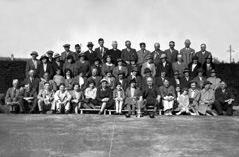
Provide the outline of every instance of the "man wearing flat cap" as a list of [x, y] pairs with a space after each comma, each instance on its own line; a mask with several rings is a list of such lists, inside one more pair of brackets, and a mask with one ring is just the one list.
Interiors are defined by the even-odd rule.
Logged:
[[147, 61], [147, 56], [151, 54], [150, 51], [146, 50], [146, 44], [143, 42], [138, 45], [140, 45], [140, 49], [142, 50], [137, 51], [138, 61], [138, 65], [141, 66], [143, 66], [141, 65]]
[[51, 50], [50, 50], [46, 52], [48, 59], [48, 63], [52, 64], [54, 61], [53, 54], [55, 53]]
[[164, 70], [166, 73], [166, 77], [170, 78], [173, 77], [173, 71], [172, 64], [168, 61], [167, 60], [167, 56], [164, 52], [160, 57], [161, 62], [158, 63], [156, 69], [156, 77], [160, 76], [162, 70]]
[[138, 60], [138, 58], [137, 53], [135, 49], [131, 48], [131, 43], [128, 39], [125, 43], [126, 49], [123, 49], [121, 53], [121, 58], [125, 61], [126, 61], [127, 64], [130, 64], [130, 59], [131, 57], [135, 57], [136, 59], [136, 63]]
[[192, 61], [192, 58], [195, 54], [195, 50], [190, 47], [191, 43], [189, 39], [186, 39], [184, 45], [185, 43], [185, 47], [184, 48], [180, 50], [180, 54], [182, 54], [183, 60], [187, 65]]
[[67, 57], [68, 55], [72, 55], [75, 61], [76, 59], [76, 57], [74, 52], [70, 51], [70, 44], [67, 44], [63, 45], [63, 46], [65, 50], [65, 51], [61, 53], [61, 59], [64, 63], [65, 62], [67, 61]]
[[175, 45], [175, 42], [174, 41], [170, 41], [169, 44], [169, 49], [165, 50], [165, 52], [167, 56], [167, 60], [171, 63], [173, 64], [173, 63], [177, 61], [178, 50], [176, 50], [174, 49]]
[[159, 43], [155, 43], [154, 46], [155, 49], [152, 53], [153, 59], [156, 66], [161, 60], [160, 61], [160, 57], [163, 53], [164, 54], [166, 53], [160, 49], [160, 44]]
[[192, 62], [190, 63], [188, 67], [189, 67], [189, 72], [190, 70], [189, 74], [190, 72], [190, 76], [194, 78], [195, 77], [198, 75], [198, 69], [202, 67], [202, 65], [199, 61], [198, 63], [198, 57], [197, 56], [193, 56], [192, 58]]
[[207, 57], [212, 56], [211, 52], [207, 51], [206, 50], [206, 44], [202, 43], [204, 44], [201, 44], [201, 51], [197, 52], [196, 55], [197, 57], [198, 55], [199, 61], [202, 65], [203, 64], [204, 64], [205, 61]]
[[28, 77], [28, 74], [30, 70], [36, 70], [40, 64], [40, 61], [37, 60], [38, 53], [35, 51], [34, 50], [31, 54], [32, 58], [27, 61], [26, 68], [26, 77]]
[[97, 56], [100, 60], [101, 58], [102, 63], [104, 61], [105, 55], [108, 50], [108, 48], [104, 47], [104, 39], [103, 38], [99, 38], [98, 41], [99, 47], [95, 49], [96, 54], [97, 52]]
[[94, 50], [93, 52], [93, 48], [94, 44], [92, 42], [88, 42], [87, 46], [88, 48], [88, 49], [85, 53], [86, 58], [90, 63], [90, 65], [93, 65], [94, 63], [95, 58], [97, 58], [97, 54]]
[[112, 56], [112, 63], [116, 65], [117, 65], [117, 59], [120, 58], [121, 58], [121, 52], [118, 48], [117, 50], [118, 45], [117, 41], [113, 41], [112, 44], [112, 49], [111, 49], [107, 51], [106, 50], [105, 56], [109, 55]]

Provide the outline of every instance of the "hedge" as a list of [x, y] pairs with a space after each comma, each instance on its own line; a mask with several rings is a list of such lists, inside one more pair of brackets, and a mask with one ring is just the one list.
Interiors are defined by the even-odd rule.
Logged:
[[[24, 61], [0, 61], [0, 93], [5, 93], [10, 86], [12, 86], [12, 79], [19, 79], [20, 83], [25, 77], [25, 72], [26, 62]], [[239, 98], [239, 64], [217, 64], [216, 67], [218, 77], [227, 82], [229, 89], [233, 92], [236, 97], [236, 104], [238, 104]]]

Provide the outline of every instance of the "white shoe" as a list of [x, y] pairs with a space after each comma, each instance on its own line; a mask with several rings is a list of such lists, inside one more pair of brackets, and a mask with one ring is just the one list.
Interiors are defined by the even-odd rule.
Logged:
[[189, 111], [190, 115], [196, 116], [198, 114], [190, 112]]

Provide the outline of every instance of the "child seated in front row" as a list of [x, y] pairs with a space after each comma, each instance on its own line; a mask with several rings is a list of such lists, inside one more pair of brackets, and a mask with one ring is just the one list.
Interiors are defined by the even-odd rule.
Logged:
[[119, 82], [116, 86], [116, 88], [113, 92], [113, 99], [115, 100], [116, 110], [116, 114], [115, 112], [116, 116], [118, 114], [122, 115], [122, 109], [123, 103], [125, 96], [124, 90], [122, 88], [122, 84]]

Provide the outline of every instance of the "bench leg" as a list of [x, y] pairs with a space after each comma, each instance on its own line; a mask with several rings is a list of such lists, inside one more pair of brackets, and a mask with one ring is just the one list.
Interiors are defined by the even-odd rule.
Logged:
[[80, 110], [80, 114], [83, 114], [83, 110]]

